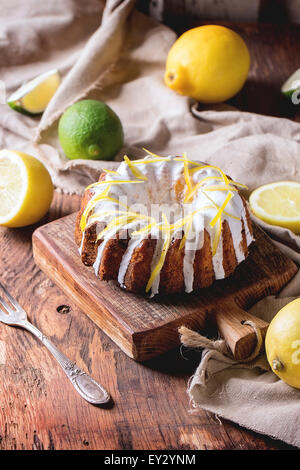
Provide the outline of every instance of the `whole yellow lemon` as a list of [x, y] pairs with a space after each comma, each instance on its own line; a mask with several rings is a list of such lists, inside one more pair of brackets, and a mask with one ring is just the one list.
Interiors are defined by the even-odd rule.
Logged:
[[166, 64], [165, 79], [166, 85], [180, 94], [188, 96], [204, 103], [216, 103], [223, 102], [239, 92], [246, 80], [250, 65], [250, 55], [246, 44], [238, 34], [229, 28], [217, 25], [205, 25], [188, 30], [178, 38], [169, 51]]
[[273, 371], [284, 381], [293, 387], [300, 388], [300, 298], [289, 303], [278, 312], [271, 322], [267, 331], [265, 342], [266, 352], [268, 361]]

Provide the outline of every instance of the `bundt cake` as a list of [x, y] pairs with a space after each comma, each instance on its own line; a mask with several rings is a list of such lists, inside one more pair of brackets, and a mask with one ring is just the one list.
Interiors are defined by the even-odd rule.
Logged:
[[89, 266], [93, 265], [96, 275], [102, 280], [117, 280], [120, 286], [132, 292], [145, 292], [152, 296], [159, 293], [189, 292], [210, 286], [215, 279], [222, 279], [232, 274], [239, 263], [245, 259], [248, 253], [248, 248], [253, 239], [250, 218], [246, 204], [238, 189], [246, 187], [232, 180], [218, 167], [177, 156], [161, 157], [149, 152], [146, 158], [132, 161], [126, 156], [117, 171], [105, 170], [101, 175], [98, 182], [87, 187], [82, 200], [82, 204], [76, 222], [75, 237], [83, 263]]

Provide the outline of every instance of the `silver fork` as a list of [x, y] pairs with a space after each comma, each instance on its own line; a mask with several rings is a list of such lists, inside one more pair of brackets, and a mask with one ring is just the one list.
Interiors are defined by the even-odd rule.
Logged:
[[0, 321], [8, 325], [21, 327], [29, 331], [39, 339], [48, 349], [56, 359], [79, 394], [88, 402], [94, 404], [105, 404], [110, 400], [110, 396], [104, 388], [82, 370], [73, 362], [68, 359], [64, 354], [60, 352], [48, 338], [44, 336], [41, 331], [28, 321], [26, 312], [4, 287], [0, 282], [0, 286], [5, 294], [12, 307], [0, 296], [0, 303], [2, 310], [0, 307]]

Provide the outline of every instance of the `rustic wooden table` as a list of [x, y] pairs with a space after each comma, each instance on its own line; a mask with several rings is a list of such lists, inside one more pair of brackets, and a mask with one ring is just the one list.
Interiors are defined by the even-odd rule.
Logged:
[[[82, 313], [35, 265], [32, 255], [31, 237], [34, 227], [23, 229], [10, 229], [0, 228], [0, 271], [2, 281], [28, 312], [30, 319], [61, 349], [80, 366], [105, 385], [113, 397], [115, 405], [104, 408], [98, 408], [88, 404], [78, 396], [60, 368], [44, 347], [27, 332], [0, 324], [0, 449], [212, 449], [287, 449], [287, 445], [253, 433], [203, 410], [190, 415], [186, 386], [199, 360], [199, 353], [184, 350], [183, 355], [177, 350], [143, 364], [132, 361]], [[299, 120], [296, 107], [288, 104], [282, 97], [279, 90], [282, 83], [300, 64], [300, 51], [299, 47], [300, 31], [299, 27], [262, 25], [233, 26], [247, 40], [252, 56], [252, 65], [249, 79], [242, 92], [230, 103], [246, 110]], [[56, 194], [50, 211], [43, 223], [66, 215], [78, 209], [79, 197]]]

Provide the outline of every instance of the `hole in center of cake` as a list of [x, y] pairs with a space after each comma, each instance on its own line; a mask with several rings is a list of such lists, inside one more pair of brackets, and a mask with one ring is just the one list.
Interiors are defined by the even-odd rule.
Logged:
[[192, 204], [183, 203], [185, 186], [183, 177], [179, 179], [175, 182], [162, 178], [151, 181], [150, 185], [148, 181], [144, 187], [132, 188], [134, 189], [133, 193], [128, 192], [126, 196], [120, 196], [119, 200], [120, 205], [127, 206], [129, 211], [145, 216], [153, 218], [158, 223], [162, 223], [166, 221], [170, 224], [174, 224], [189, 214], [192, 210]]

